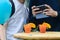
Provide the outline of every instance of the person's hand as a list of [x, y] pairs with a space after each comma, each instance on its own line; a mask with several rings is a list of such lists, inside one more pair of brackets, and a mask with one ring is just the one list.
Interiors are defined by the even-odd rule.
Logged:
[[35, 6], [33, 6], [32, 9], [32, 13], [34, 16], [39, 13], [43, 11], [38, 11], [36, 10], [41, 10]]
[[49, 5], [45, 4], [46, 7], [48, 7], [48, 9], [43, 10], [43, 13], [48, 16], [54, 17], [58, 16], [58, 15], [57, 11], [53, 10]]

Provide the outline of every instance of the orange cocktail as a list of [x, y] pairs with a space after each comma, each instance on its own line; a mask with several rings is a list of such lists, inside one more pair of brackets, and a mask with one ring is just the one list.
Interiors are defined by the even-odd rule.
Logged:
[[39, 29], [41, 33], [45, 33], [46, 31], [46, 26], [43, 25], [39, 25]]
[[51, 28], [51, 25], [48, 23], [44, 22], [43, 24], [39, 24], [39, 28], [41, 33], [45, 33], [47, 31], [45, 30]]
[[28, 25], [24, 25], [24, 29], [25, 33], [30, 33], [31, 31], [31, 27]]

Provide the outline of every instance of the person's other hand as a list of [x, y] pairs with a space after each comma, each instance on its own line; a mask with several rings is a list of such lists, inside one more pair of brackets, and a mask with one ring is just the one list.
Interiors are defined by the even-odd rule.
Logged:
[[41, 10], [35, 6], [33, 6], [32, 9], [32, 13], [34, 16], [39, 13], [43, 11], [38, 11], [36, 10]]
[[45, 4], [46, 7], [48, 7], [48, 9], [43, 10], [43, 13], [48, 16], [54, 17], [58, 16], [58, 15], [57, 11], [53, 10], [49, 5]]

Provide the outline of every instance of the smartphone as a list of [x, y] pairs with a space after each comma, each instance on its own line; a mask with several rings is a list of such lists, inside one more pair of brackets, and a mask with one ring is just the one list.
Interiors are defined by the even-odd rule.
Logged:
[[[37, 15], [36, 13], [36, 19], [46, 18], [50, 16], [47, 16], [42, 13], [38, 13]], [[39, 5], [41, 6], [35, 6], [40, 9], [35, 11], [42, 11], [46, 9], [47, 9], [49, 8], [44, 5]]]

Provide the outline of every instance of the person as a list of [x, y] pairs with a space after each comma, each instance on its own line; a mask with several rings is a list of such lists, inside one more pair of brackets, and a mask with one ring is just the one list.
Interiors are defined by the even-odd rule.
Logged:
[[26, 22], [26, 20], [28, 16], [28, 10], [24, 4], [25, 0], [12, 0], [15, 6], [15, 11], [13, 15], [11, 17], [7, 22], [7, 27], [6, 31], [7, 39], [5, 40], [22, 40], [20, 39], [13, 38], [15, 37], [13, 35], [17, 33], [23, 32], [23, 26]]
[[[42, 22], [46, 22], [50, 24], [51, 25], [51, 29], [46, 30], [49, 31], [60, 31], [60, 7], [59, 0], [30, 0], [30, 2], [29, 6], [30, 4], [29, 9], [30, 9], [29, 18], [28, 17], [29, 21], [27, 22], [32, 22], [36, 24], [38, 27], [38, 25], [44, 23]], [[39, 10], [39, 8], [35, 7], [40, 5], [45, 5], [45, 6], [49, 8], [47, 9], [42, 10], [44, 11], [37, 11], [35, 10]], [[42, 14], [48, 16], [48, 17], [41, 18], [37, 19], [36, 16], [38, 13]], [[38, 16], [41, 17], [43, 15]], [[42, 12], [43, 13], [41, 13], [41, 12]]]

